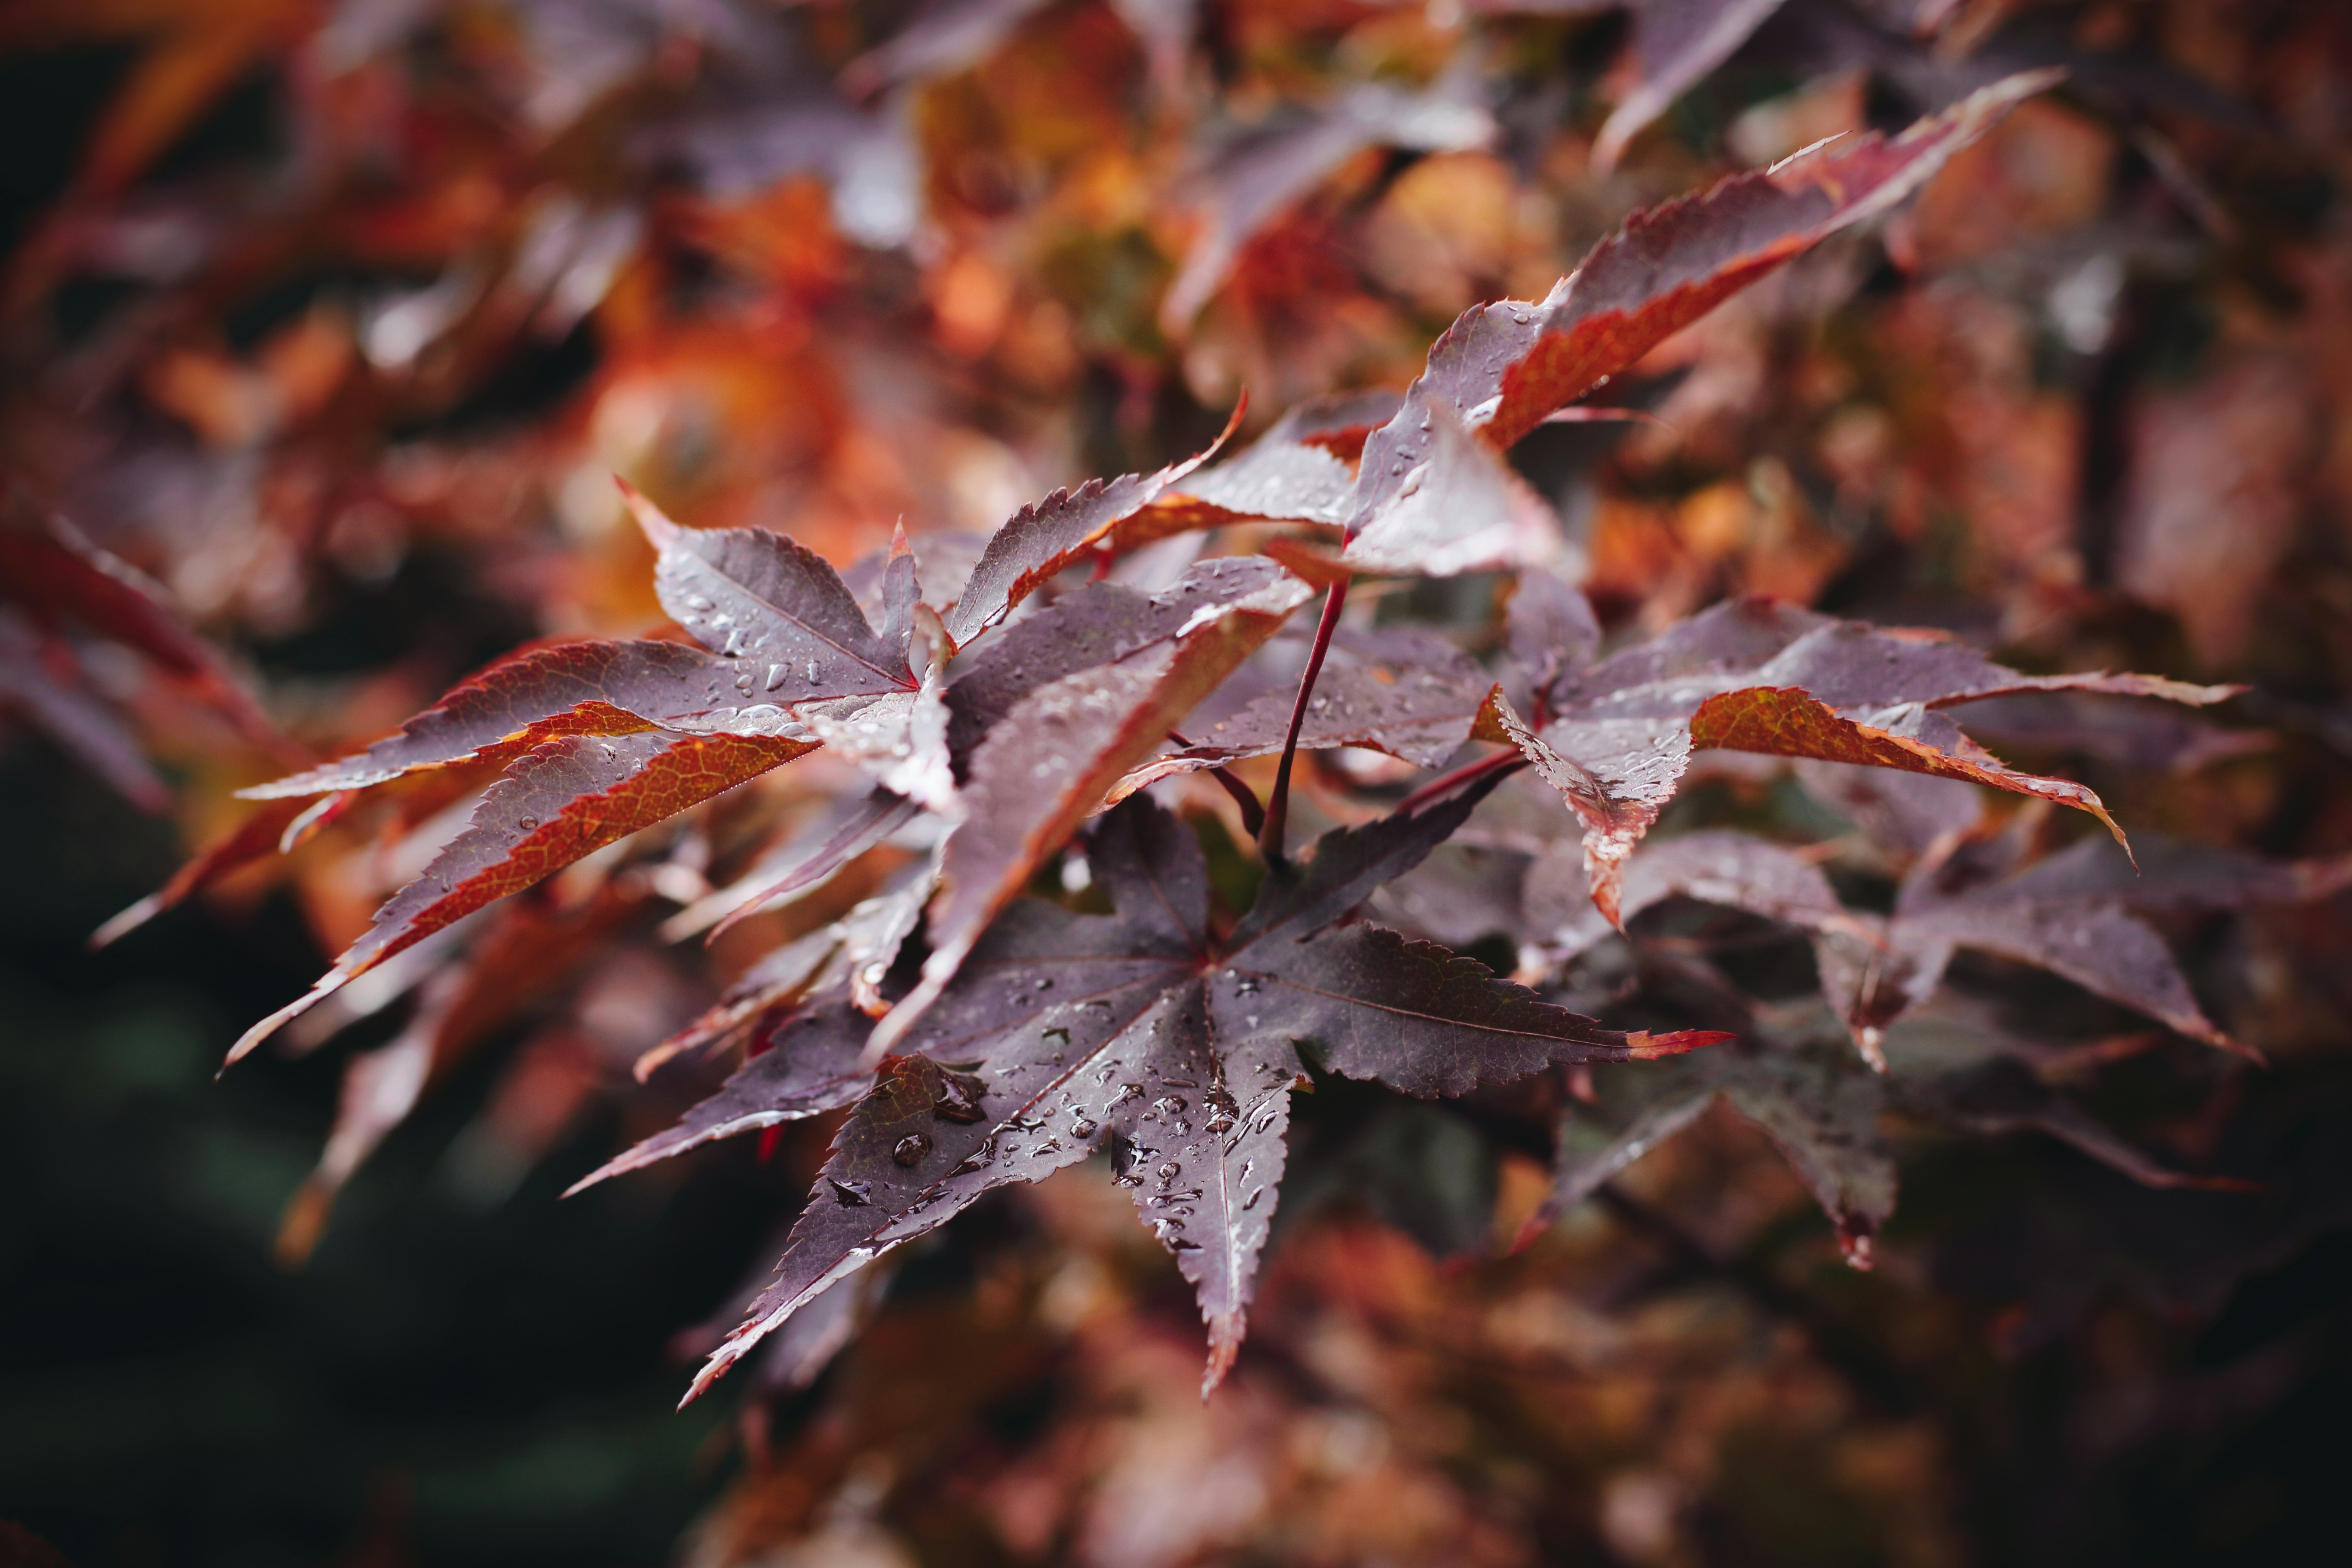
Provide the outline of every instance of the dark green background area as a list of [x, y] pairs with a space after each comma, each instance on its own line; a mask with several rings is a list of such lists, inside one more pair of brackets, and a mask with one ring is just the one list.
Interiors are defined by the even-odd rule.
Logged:
[[730, 1468], [724, 1396], [674, 1415], [686, 1378], [665, 1342], [722, 1301], [771, 1222], [772, 1199], [705, 1161], [690, 1184], [665, 1199], [620, 1184], [559, 1204], [561, 1188], [601, 1157], [612, 1131], [599, 1124], [493, 1207], [467, 1202], [442, 1179], [442, 1154], [484, 1087], [478, 1077], [431, 1102], [355, 1180], [310, 1266], [287, 1275], [269, 1258], [279, 1211], [324, 1138], [343, 1047], [296, 1064], [265, 1054], [215, 1084], [213, 1071], [242, 1025], [299, 985], [319, 962], [289, 908], [274, 904], [240, 927], [184, 910], [96, 958], [79, 945], [95, 921], [169, 874], [170, 833], [121, 806], [41, 745], [16, 740], [0, 753], [0, 847], [10, 888], [0, 912], [0, 1517], [23, 1521], [83, 1567], [320, 1563], [356, 1545], [374, 1521], [400, 1517], [420, 1559], [436, 1563], [661, 1563]]

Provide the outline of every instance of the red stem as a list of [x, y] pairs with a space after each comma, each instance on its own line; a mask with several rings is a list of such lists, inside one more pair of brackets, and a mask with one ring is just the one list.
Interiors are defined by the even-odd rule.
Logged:
[[1425, 784], [1412, 792], [1393, 809], [1397, 813], [1412, 812], [1424, 803], [1449, 793], [1462, 784], [1495, 773], [1510, 773], [1528, 765], [1528, 759], [1515, 749], [1496, 752], [1465, 764]]
[[1329, 585], [1307, 666], [1302, 676], [1260, 837], [1261, 850], [1269, 865], [1281, 865], [1287, 802], [1297, 744], [1312, 691], [1334, 634], [1345, 599], [1349, 579], [1343, 576]]
[[[1206, 770], [1235, 803], [1240, 811], [1245, 832], [1255, 839], [1262, 829], [1265, 816], [1264, 809], [1250, 786], [1223, 765], [1213, 765]], [[1179, 745], [1188, 747], [1192, 744], [1181, 732], [1171, 730], [1169, 738]]]

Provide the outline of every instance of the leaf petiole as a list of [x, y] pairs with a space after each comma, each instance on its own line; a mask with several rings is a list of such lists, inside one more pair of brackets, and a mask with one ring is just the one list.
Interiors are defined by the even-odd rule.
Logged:
[[1288, 795], [1297, 745], [1312, 692], [1338, 626], [1349, 580], [1345, 575], [1333, 582], [1328, 590], [1308, 659], [1302, 675], [1275, 783], [1258, 837], [1262, 853], [1269, 865], [1281, 865]]
[[[1216, 765], [1205, 770], [1235, 803], [1241, 814], [1244, 831], [1255, 839], [1262, 831], [1265, 814], [1253, 789], [1229, 768], [1223, 765]], [[1179, 731], [1171, 730], [1168, 737], [1181, 747], [1192, 744]]]
[[1501, 751], [1474, 761], [1428, 782], [1406, 796], [1394, 809], [1398, 814], [1411, 814], [1430, 802], [1448, 796], [1464, 785], [1492, 774], [1507, 774], [1528, 765], [1527, 756], [1516, 751]]

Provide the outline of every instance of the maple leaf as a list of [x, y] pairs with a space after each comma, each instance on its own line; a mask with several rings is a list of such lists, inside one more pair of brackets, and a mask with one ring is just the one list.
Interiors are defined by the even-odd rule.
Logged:
[[[885, 625], [877, 631], [830, 564], [795, 542], [761, 529], [698, 531], [682, 528], [624, 482], [623, 494], [657, 552], [655, 585], [666, 609], [712, 652], [662, 641], [565, 642], [510, 653], [464, 681], [393, 735], [347, 757], [239, 793], [247, 798], [268, 799], [369, 786], [419, 770], [465, 762], [500, 763], [565, 735], [620, 736], [660, 730], [722, 736], [852, 739], [852, 723], [871, 706], [844, 706], [856, 699], [898, 699], [910, 715], [923, 686], [908, 663], [919, 585], [903, 539], [890, 559], [883, 584]], [[786, 705], [808, 708], [806, 723]]]
[[[1470, 308], [1439, 338], [1397, 414], [1365, 442], [1349, 541], [1370, 534], [1382, 569], [1403, 571], [1418, 551], [1443, 570], [1462, 571], [1479, 558], [1459, 542], [1507, 525], [1512, 495], [1499, 464], [1482, 463], [1466, 447], [1507, 448], [1556, 411], [1631, 366], [1657, 343], [1832, 234], [1884, 213], [1907, 196], [2021, 100], [2055, 84], [2060, 73], [2032, 71], [1988, 87], [1890, 141], [1867, 136], [1764, 172], [1733, 176], [1705, 193], [1638, 214], [1539, 301], [1500, 300]], [[1467, 512], [1437, 502], [1475, 500], [1482, 509]], [[1406, 513], [1403, 522], [1382, 522], [1395, 510]]]
[[352, 754], [238, 793], [242, 798], [273, 800], [369, 787], [416, 772], [469, 762], [499, 766], [544, 742], [566, 735], [623, 735], [672, 727], [725, 706], [738, 673], [729, 663], [690, 647], [657, 641], [570, 642], [528, 648], [505, 656], [453, 688], [434, 705], [404, 722], [399, 731]]
[[2277, 863], [2238, 852], [2151, 838], [2137, 867], [2110, 842], [2088, 838], [2010, 875], [1951, 892], [1940, 886], [1939, 866], [1925, 860], [1906, 879], [1880, 942], [1865, 948], [1846, 938], [1820, 943], [1825, 989], [1864, 1039], [1937, 989], [1954, 948], [1966, 947], [2047, 969], [2095, 994], [2154, 1017], [2179, 1033], [2252, 1056], [2207, 1017], [2161, 936], [2140, 914], [2315, 900], [2352, 885], [2352, 858]]
[[[531, 650], [492, 666], [388, 739], [356, 755], [246, 793], [265, 798], [342, 791], [462, 760], [506, 765], [467, 832], [379, 914], [376, 924], [309, 993], [257, 1025], [232, 1050], [232, 1062], [288, 1019], [417, 940], [602, 847], [825, 743], [868, 771], [893, 795], [960, 818], [970, 797], [980, 821], [948, 841], [950, 892], [925, 983], [942, 984], [982, 925], [1118, 778], [1306, 596], [1307, 589], [1268, 561], [1211, 562], [1151, 600], [1108, 584], [1072, 596], [1001, 641], [1011, 654], [978, 663], [947, 686], [948, 632], [926, 605], [902, 534], [884, 569], [878, 630], [829, 564], [794, 542], [759, 529], [696, 531], [677, 526], [625, 485], [623, 491], [658, 552], [655, 584], [666, 608], [712, 651], [658, 642], [568, 644]], [[1013, 548], [982, 559], [973, 578], [1027, 592], [1003, 573], [1067, 542], [1049, 515], [1025, 513], [1000, 533]], [[858, 832], [797, 875], [808, 886], [842, 864], [866, 836]], [[959, 715], [972, 752], [960, 790], [950, 751]], [[1003, 725], [1008, 740], [992, 752], [972, 727], [975, 713]], [[919, 629], [929, 627], [926, 674], [916, 677], [908, 655]]]
[[1871, 1268], [1875, 1237], [1897, 1205], [1897, 1170], [1880, 1120], [1890, 1111], [1980, 1137], [2041, 1131], [2150, 1187], [2231, 1192], [2258, 1190], [2242, 1180], [2177, 1171], [2155, 1160], [2039, 1079], [2027, 1065], [2038, 1049], [1965, 1009], [1905, 1021], [1888, 1033], [1891, 1075], [1870, 1070], [1844, 1046], [1836, 1019], [1818, 1007], [1737, 1009], [1738, 1044], [1625, 1071], [1594, 1070], [1591, 1100], [1570, 1104], [1559, 1118], [1553, 1184], [1516, 1239], [1523, 1247], [1564, 1213], [1697, 1119], [1719, 1098], [1766, 1134], [1832, 1222], [1849, 1264]]
[[1150, 510], [1203, 526], [1243, 521], [1286, 521], [1343, 527], [1353, 511], [1357, 464], [1369, 434], [1393, 417], [1402, 399], [1396, 392], [1377, 390], [1308, 400], [1296, 405], [1253, 443], [1231, 458], [1203, 469], [1160, 497]]
[[2027, 677], [1932, 633], [1881, 630], [1759, 598], [1727, 601], [1644, 643], [1560, 677], [1536, 695], [1539, 721], [1522, 717], [1500, 691], [1489, 700], [1487, 734], [1514, 742], [1575, 812], [1584, 827], [1584, 854], [1594, 902], [1615, 921], [1622, 863], [1679, 786], [1693, 751], [1709, 747], [1891, 768], [1983, 784], [2088, 811], [2121, 837], [2095, 793], [2079, 784], [2011, 770], [1969, 738], [1946, 708], [2020, 692], [2077, 690], [2207, 704], [2233, 696], [2237, 688], [2195, 686], [2150, 676], [2098, 672]]
[[160, 585], [89, 540], [61, 517], [34, 518], [19, 504], [10, 509], [20, 513], [0, 529], [0, 594], [18, 601], [27, 614], [47, 624], [68, 617], [95, 633], [134, 648], [175, 679], [266, 753], [299, 759], [303, 751], [276, 727], [244, 687], [228, 672], [217, 652], [184, 623]]
[[1013, 628], [950, 688], [949, 700], [968, 742], [960, 796], [967, 818], [943, 846], [944, 894], [929, 917], [931, 951], [915, 991], [882, 1021], [870, 1049], [878, 1057], [947, 984], [993, 915], [1019, 892], [1036, 866], [1101, 805], [1111, 788], [1309, 595], [1306, 585], [1267, 560], [1244, 557], [1204, 562], [1163, 593], [1147, 597], [1110, 584], [1091, 584]]
[[[913, 559], [900, 538], [883, 575], [884, 626], [877, 631], [827, 563], [793, 542], [760, 529], [696, 531], [677, 526], [625, 485], [623, 490], [658, 552], [655, 584], [666, 607], [713, 652], [661, 642], [566, 644], [530, 650], [493, 665], [389, 738], [353, 756], [243, 793], [266, 799], [348, 790], [462, 760], [504, 764], [505, 774], [483, 797], [467, 829], [380, 911], [373, 925], [309, 992], [250, 1029], [230, 1052], [233, 1063], [281, 1025], [366, 971], [493, 900], [526, 888], [597, 849], [830, 742], [899, 792], [940, 807], [953, 805], [947, 768], [941, 645], [919, 680], [908, 662], [918, 625], [939, 626], [920, 602]], [[790, 683], [790, 702], [727, 700], [773, 694]]]
[[60, 675], [35, 628], [8, 607], [0, 607], [0, 710], [11, 710], [28, 720], [133, 805], [151, 812], [163, 812], [170, 804], [170, 792], [148, 762], [138, 742], [113, 710]]
[[1727, 61], [1780, 5], [1784, 0], [1643, 0], [1633, 10], [1633, 46], [1642, 69], [1642, 81], [1613, 110], [1595, 139], [1591, 159], [1597, 170], [1612, 172], [1630, 141], [1698, 81]]
[[1015, 513], [990, 539], [945, 622], [948, 634], [959, 647], [1003, 619], [1037, 587], [1099, 547], [1131, 548], [1162, 533], [1202, 525], [1202, 520], [1184, 515], [1139, 522], [1122, 534], [1118, 532], [1222, 448], [1247, 411], [1246, 395], [1239, 400], [1223, 430], [1203, 452], [1148, 475], [1125, 475], [1110, 480], [1090, 479], [1074, 490], [1058, 489]]
[[715, 1005], [686, 1027], [641, 1055], [633, 1070], [641, 1082], [675, 1058], [737, 1050], [749, 1057], [761, 1053], [772, 1030], [796, 1014], [818, 994], [840, 989], [867, 1019], [858, 1034], [861, 1049], [873, 1016], [886, 1007], [881, 989], [891, 963], [938, 885], [938, 856], [901, 875], [883, 892], [861, 901], [839, 920], [771, 951], [742, 973]]
[[[716, 1093], [690, 1109], [677, 1124], [632, 1148], [572, 1185], [565, 1194], [719, 1139], [814, 1115], [852, 1103], [874, 1088], [874, 1071], [861, 1060], [872, 1021], [853, 1004], [845, 979], [810, 997], [798, 984], [778, 984], [777, 965], [740, 984], [720, 1005], [681, 1037], [682, 1048], [704, 1048], [734, 1036], [757, 1051]], [[800, 960], [797, 942], [782, 951]], [[666, 1041], [663, 1060], [675, 1051]]]
[[[1419, 415], [1410, 456], [1383, 441], [1396, 427], [1393, 421], [1369, 439], [1359, 475], [1359, 510], [1349, 521], [1341, 562], [1356, 570], [1443, 576], [1523, 564], [1557, 548], [1558, 521], [1549, 503], [1446, 405], [1420, 397], [1418, 382], [1398, 419]], [[1379, 498], [1368, 507], [1361, 499], [1368, 489]]]
[[919, 682], [908, 663], [912, 606], [919, 595], [914, 560], [901, 538], [894, 549], [883, 591], [884, 626], [876, 629], [831, 564], [806, 546], [761, 528], [694, 530], [673, 522], [634, 488], [620, 482], [625, 499], [657, 552], [655, 585], [664, 610], [710, 649], [737, 663], [765, 702], [779, 704], [913, 690]]
[[[1114, 912], [1084, 916], [1031, 900], [1011, 906], [992, 924], [845, 1123], [771, 1285], [696, 1381], [695, 1393], [820, 1293], [882, 1253], [938, 1226], [992, 1187], [1040, 1177], [1115, 1142], [1124, 1150], [1119, 1175], [1196, 1289], [1212, 1340], [1207, 1387], [1220, 1380], [1239, 1343], [1281, 1172], [1288, 1090], [1304, 1074], [1303, 1046], [1324, 1069], [1430, 1097], [1519, 1078], [1550, 1062], [1627, 1060], [1676, 1053], [1723, 1037], [1711, 1033], [1623, 1034], [1564, 1010], [1440, 947], [1344, 918], [1377, 887], [1409, 868], [1457, 826], [1494, 782], [1488, 779], [1367, 826], [1328, 834], [1299, 871], [1269, 879], [1257, 903], [1223, 940], [1210, 931], [1207, 867], [1188, 829], [1145, 796], [1128, 801], [1100, 822], [1087, 845], [1088, 867]], [[828, 999], [805, 1015], [678, 1129], [620, 1157], [593, 1180], [713, 1137], [832, 1103], [849, 1048], [841, 1003]]]
[[539, 742], [515, 759], [474, 810], [468, 826], [379, 911], [371, 927], [309, 991], [247, 1030], [231, 1049], [228, 1062], [239, 1060], [278, 1028], [357, 977], [423, 939], [493, 901], [532, 885], [594, 850], [711, 797], [814, 748], [809, 742], [782, 737], [697, 736], [655, 732], [609, 736], [569, 735]]
[[1208, 192], [1208, 216], [1161, 301], [1160, 319], [1163, 331], [1179, 338], [1225, 280], [1248, 238], [1360, 151], [1382, 144], [1426, 152], [1458, 151], [1484, 145], [1496, 135], [1496, 122], [1479, 99], [1480, 85], [1475, 75], [1456, 68], [1423, 92], [1412, 93], [1379, 81], [1349, 88], [1328, 110], [1307, 114], [1236, 141], [1211, 161], [1199, 181]]
[[718, 889], [664, 925], [664, 936], [673, 940], [709, 927], [712, 942], [741, 921], [823, 884], [845, 865], [921, 816], [920, 805], [887, 789], [877, 789], [829, 820], [813, 847], [804, 838], [790, 841], [776, 855], [766, 857], [734, 886]]
[[[1626, 920], [1669, 897], [1683, 896], [1741, 910], [1811, 931], [1825, 994], [1873, 1065], [1883, 1066], [1885, 1028], [1937, 992], [1955, 949], [1964, 947], [2036, 965], [2208, 1044], [2242, 1050], [2206, 1016], [2158, 932], [2134, 912], [2308, 901], [2352, 886], [2352, 858], [2275, 863], [2240, 854], [2151, 838], [2139, 869], [2108, 839], [2087, 839], [2013, 874], [1954, 892], [1938, 890], [1942, 863], [1924, 859], [1905, 880], [1892, 917], [1846, 910], [1816, 864], [1786, 847], [1733, 831], [1707, 831], [1678, 837], [1635, 856], [1624, 877], [1622, 911]], [[1607, 934], [1596, 919], [1554, 928], [1549, 954], [1570, 957]], [[1544, 896], [1531, 893], [1530, 903], [1540, 911]]]

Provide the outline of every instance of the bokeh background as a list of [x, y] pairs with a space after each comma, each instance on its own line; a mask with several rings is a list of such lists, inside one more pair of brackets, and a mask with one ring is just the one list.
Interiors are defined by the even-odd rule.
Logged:
[[[1787, 0], [1781, 5], [964, 0], [930, 5], [738, 0], [23, 0], [0, 14], [0, 448], [12, 507], [58, 512], [158, 582], [289, 734], [323, 752], [368, 740], [489, 657], [537, 635], [634, 632], [658, 616], [613, 472], [696, 523], [778, 527], [845, 564], [908, 526], [984, 531], [1050, 487], [1193, 451], [1246, 385], [1255, 428], [1306, 395], [1404, 382], [1462, 307], [1541, 292], [1628, 212], [1842, 132], [1899, 124], [2025, 65], [2073, 71], [1875, 233], [1838, 241], [1663, 348], [1622, 393], [1664, 423], [1549, 430], [1519, 449], [1612, 630], [1649, 632], [1732, 591], [1954, 631], [2040, 668], [2107, 664], [2251, 687], [2218, 717], [2105, 731], [2069, 707], [2021, 710], [2012, 752], [2094, 783], [2126, 823], [2286, 857], [2352, 848], [2352, 12], [2290, 0]], [[733, 1144], [562, 1203], [562, 1187], [676, 1110], [634, 1089], [627, 1064], [711, 994], [676, 920], [714, 880], [686, 854], [574, 906], [381, 1144], [320, 1175], [345, 1059], [403, 1028], [412, 998], [213, 1081], [226, 1044], [310, 979], [402, 875], [398, 848], [327, 835], [92, 953], [84, 940], [245, 811], [229, 795], [283, 760], [117, 643], [79, 632], [68, 651], [83, 727], [44, 722], [8, 631], [0, 679], [0, 1511], [78, 1564], [811, 1564], [2294, 1563], [2334, 1559], [2352, 1382], [2352, 904], [2211, 916], [2179, 933], [2214, 1016], [2273, 1058], [2258, 1072], [2173, 1040], [2076, 1085], [2111, 1121], [2173, 1160], [2265, 1183], [2260, 1195], [2144, 1191], [2055, 1143], [1905, 1140], [1905, 1198], [1874, 1274], [1856, 1275], [1759, 1133], [1715, 1113], [1516, 1258], [1496, 1247], [1537, 1201], [1544, 1152], [1496, 1110], [1318, 1095], [1248, 1351], [1205, 1408], [1190, 1293], [1099, 1171], [997, 1195], [897, 1269], [860, 1339], [798, 1387], [737, 1378], [676, 1415], [687, 1372], [805, 1191], [824, 1134]], [[2090, 1035], [2121, 1026], [2061, 984], [1986, 965], [1973, 979], [2020, 1012]], [[1786, 808], [1730, 781], [1694, 794], [1684, 821]], [[838, 910], [822, 904], [746, 931], [769, 943]]]

